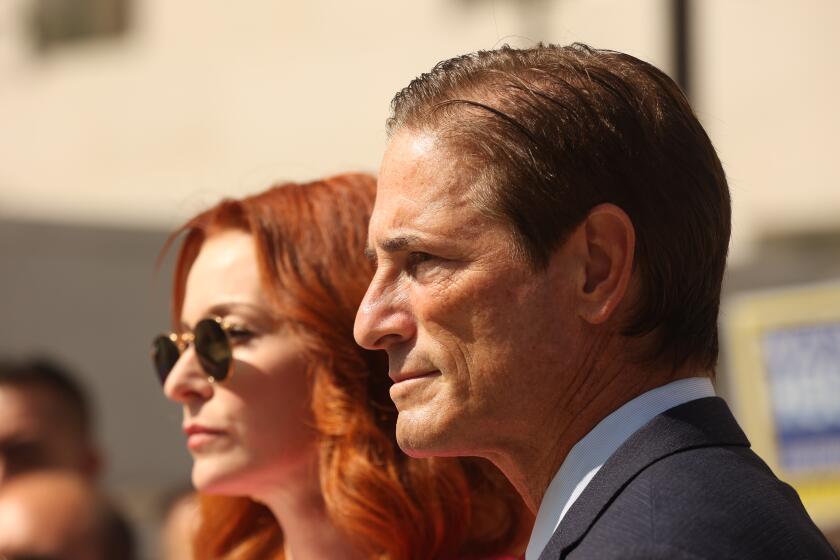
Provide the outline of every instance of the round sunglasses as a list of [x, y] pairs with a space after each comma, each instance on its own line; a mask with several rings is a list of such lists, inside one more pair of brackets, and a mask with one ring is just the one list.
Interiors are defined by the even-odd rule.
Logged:
[[161, 385], [165, 384], [166, 380], [183, 352], [192, 344], [202, 369], [211, 382], [224, 381], [232, 374], [232, 345], [228, 332], [230, 328], [220, 317], [213, 317], [200, 320], [195, 326], [193, 332], [161, 334], [154, 338], [152, 345], [152, 359]]

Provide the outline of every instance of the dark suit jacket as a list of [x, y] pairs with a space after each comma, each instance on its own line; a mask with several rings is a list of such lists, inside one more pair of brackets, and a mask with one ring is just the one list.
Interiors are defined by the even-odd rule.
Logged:
[[722, 399], [711, 397], [693, 401], [669, 410], [655, 418], [630, 437], [603, 466], [570, 509], [541, 555], [540, 560], [697, 559], [816, 560], [837, 558], [826, 540], [810, 519], [794, 490], [776, 478], [764, 462], [749, 449], [749, 443]]

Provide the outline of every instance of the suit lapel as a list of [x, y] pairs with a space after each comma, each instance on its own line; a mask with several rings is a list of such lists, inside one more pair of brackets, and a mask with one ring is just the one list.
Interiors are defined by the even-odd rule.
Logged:
[[749, 446], [749, 442], [737, 424], [725, 402], [716, 396], [696, 400], [671, 409], [657, 416], [634, 434], [611, 456], [569, 510], [539, 558], [545, 560], [562, 558], [570, 549], [578, 544], [595, 521], [612, 501], [634, 477], [651, 464], [676, 452], [693, 448], [726, 445]]

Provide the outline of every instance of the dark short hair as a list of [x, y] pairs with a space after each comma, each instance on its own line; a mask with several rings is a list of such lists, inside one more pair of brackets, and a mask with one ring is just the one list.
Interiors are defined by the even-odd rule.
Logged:
[[111, 503], [107, 501], [103, 504], [102, 519], [103, 556], [108, 559], [135, 560], [137, 556], [137, 544], [133, 527], [123, 513]]
[[641, 293], [622, 332], [627, 337], [655, 333], [650, 359], [669, 361], [675, 368], [688, 362], [711, 369], [718, 355], [717, 318], [722, 280], [730, 236], [730, 198], [724, 171], [708, 137], [678, 86], [660, 70], [627, 54], [580, 45], [558, 46], [541, 44], [533, 48], [482, 51], [444, 61], [417, 78], [395, 96], [388, 124], [389, 136], [403, 129], [435, 132], [464, 159], [465, 166], [476, 174], [474, 200], [487, 214], [511, 224], [517, 247], [536, 270], [545, 269], [553, 253], [595, 205], [608, 202], [623, 208], [633, 222], [637, 237], [635, 267], [641, 279]]
[[69, 370], [53, 361], [41, 358], [18, 360], [0, 359], [0, 387], [9, 386], [17, 388], [40, 388], [48, 391], [64, 404], [72, 422], [77, 425], [82, 435], [89, 436], [92, 426], [92, 413], [88, 397], [82, 386]]

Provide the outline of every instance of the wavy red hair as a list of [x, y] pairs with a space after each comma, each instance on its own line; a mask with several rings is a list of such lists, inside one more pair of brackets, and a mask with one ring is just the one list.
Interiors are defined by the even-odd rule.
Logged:
[[[286, 183], [238, 200], [225, 200], [186, 223], [171, 237], [186, 235], [177, 256], [174, 279], [173, 324], [179, 323], [188, 272], [206, 238], [219, 231], [234, 228], [250, 233], [255, 241], [263, 285], [274, 306], [299, 336], [309, 357], [314, 413], [320, 437], [320, 478], [327, 511], [334, 523], [370, 558], [388, 559], [477, 558], [493, 554], [519, 553], [532, 520], [518, 495], [500, 473], [485, 460], [466, 458], [411, 459], [399, 450], [394, 435], [397, 412], [388, 394], [390, 385], [385, 354], [360, 349], [353, 340], [354, 316], [375, 270], [364, 254], [368, 223], [375, 195], [375, 178], [365, 174], [346, 174], [304, 184]], [[196, 558], [283, 558], [283, 533], [268, 509], [246, 498], [201, 496], [202, 521], [195, 544]]]

